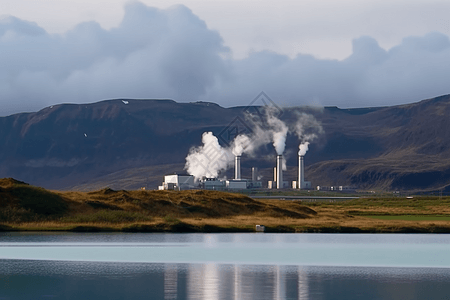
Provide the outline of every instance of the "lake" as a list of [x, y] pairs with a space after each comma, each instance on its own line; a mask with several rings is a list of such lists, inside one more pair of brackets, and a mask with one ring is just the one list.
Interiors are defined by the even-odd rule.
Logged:
[[0, 233], [0, 299], [237, 299], [447, 299], [450, 294], [450, 235], [416, 234], [208, 234], [81, 233]]

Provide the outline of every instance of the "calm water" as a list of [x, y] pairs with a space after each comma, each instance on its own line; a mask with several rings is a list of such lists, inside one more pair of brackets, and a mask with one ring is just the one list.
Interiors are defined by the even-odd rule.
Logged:
[[450, 235], [403, 235], [289, 234], [81, 234], [15, 233], [11, 234], [0, 234], [0, 299], [450, 299]]

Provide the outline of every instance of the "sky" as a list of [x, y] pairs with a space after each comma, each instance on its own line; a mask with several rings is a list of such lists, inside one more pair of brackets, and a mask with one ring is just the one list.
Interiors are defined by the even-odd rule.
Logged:
[[179, 102], [206, 101], [214, 102], [226, 107], [249, 104], [262, 90], [279, 106], [317, 105], [321, 106], [360, 107], [395, 105], [414, 102], [450, 93], [450, 17], [450, 0], [305, 0], [291, 1], [245, 0], [128, 1], [122, 0], [0, 0], [0, 115], [36, 110], [59, 103], [87, 103], [116, 98], [154, 98], [173, 99]]

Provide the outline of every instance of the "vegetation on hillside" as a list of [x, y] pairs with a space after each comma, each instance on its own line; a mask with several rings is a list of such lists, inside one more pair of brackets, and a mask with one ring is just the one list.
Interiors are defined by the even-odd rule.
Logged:
[[256, 224], [265, 225], [268, 232], [450, 232], [450, 197], [443, 198], [426, 196], [410, 198], [363, 198], [345, 201], [309, 202], [282, 200], [256, 200], [241, 194], [216, 191], [195, 190], [183, 191], [115, 191], [108, 188], [92, 192], [72, 192], [50, 191], [9, 178], [0, 180], [0, 230], [35, 230], [114, 231], [167, 232], [252, 232]]

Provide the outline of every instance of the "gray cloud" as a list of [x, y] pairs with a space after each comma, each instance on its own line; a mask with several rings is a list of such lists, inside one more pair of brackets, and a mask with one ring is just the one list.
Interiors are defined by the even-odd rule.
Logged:
[[172, 98], [181, 101], [193, 101], [206, 92], [206, 88], [212, 85], [217, 77], [227, 75], [227, 63], [221, 56], [229, 52], [218, 33], [207, 28], [206, 24], [184, 6], [177, 6], [164, 10], [148, 7], [140, 3], [133, 3], [125, 6], [125, 15], [119, 27], [108, 30], [103, 29], [97, 22], [82, 23], [62, 35], [51, 35], [35, 24], [10, 17], [0, 21], [0, 94], [1, 114], [42, 108], [44, 106], [64, 102], [90, 102], [108, 98], [128, 97], [145, 98]]
[[449, 93], [448, 79], [450, 75], [450, 38], [442, 33], [434, 32], [418, 37], [407, 37], [398, 45], [388, 50], [381, 48], [376, 40], [367, 36], [354, 39], [352, 54], [344, 60], [333, 60], [319, 59], [309, 55], [299, 54], [294, 58], [268, 51], [254, 52], [244, 59], [236, 60], [232, 58], [219, 33], [212, 30], [186, 7], [182, 5], [163, 10], [152, 8], [140, 3], [133, 3], [126, 6], [123, 20], [117, 27], [105, 30], [96, 22], [83, 22], [64, 34], [49, 34], [36, 24], [12, 17], [0, 19], [0, 115], [24, 111], [33, 111], [52, 104], [72, 102], [83, 103], [112, 98], [171, 98], [180, 102], [203, 100], [216, 102], [224, 106], [246, 105], [263, 89], [274, 100], [283, 105], [319, 104], [346, 107], [389, 105], [405, 103]]
[[[251, 91], [254, 95], [259, 90], [264, 90], [274, 100], [287, 105], [301, 105], [313, 103], [325, 105], [345, 107], [360, 107], [390, 105], [408, 103], [449, 93], [448, 79], [450, 75], [450, 41], [448, 36], [437, 32], [433, 32], [421, 37], [408, 37], [403, 39], [402, 43], [388, 50], [382, 49], [374, 38], [365, 36], [353, 40], [352, 55], [343, 60], [333, 60], [317, 59], [310, 55], [299, 54], [293, 59], [270, 52], [260, 52], [251, 54], [248, 58], [238, 61], [233, 61], [234, 77], [226, 83], [220, 82], [220, 89], [230, 91], [225, 98], [234, 100], [228, 105], [236, 105], [251, 98]], [[214, 87], [209, 90], [210, 95], [206, 98], [225, 100], [221, 95], [218, 87]]]

